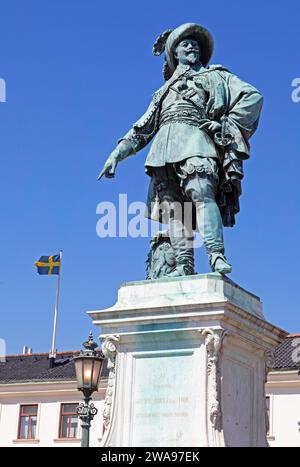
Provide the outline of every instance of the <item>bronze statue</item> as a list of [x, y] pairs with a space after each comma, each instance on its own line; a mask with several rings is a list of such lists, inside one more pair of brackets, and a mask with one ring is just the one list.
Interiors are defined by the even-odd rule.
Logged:
[[175, 254], [176, 266], [166, 275], [175, 277], [194, 274], [194, 252], [192, 242], [195, 229], [200, 232], [204, 241], [212, 270], [224, 274], [230, 273], [232, 268], [226, 258], [223, 237], [223, 227], [235, 226], [235, 215], [240, 211], [239, 200], [243, 175], [243, 161], [250, 157], [249, 140], [257, 128], [262, 107], [263, 98], [260, 92], [234, 75], [221, 65], [208, 66], [213, 52], [213, 40], [209, 31], [200, 25], [188, 23], [164, 33], [158, 38], [153, 48], [154, 55], [165, 53], [164, 73], [165, 83], [155, 94], [147, 111], [121, 140], [107, 160], [99, 177], [113, 178], [119, 162], [142, 149], [154, 138], [153, 143], [145, 163], [147, 175], [151, 176], [148, 199], [148, 217], [168, 224], [170, 243]]

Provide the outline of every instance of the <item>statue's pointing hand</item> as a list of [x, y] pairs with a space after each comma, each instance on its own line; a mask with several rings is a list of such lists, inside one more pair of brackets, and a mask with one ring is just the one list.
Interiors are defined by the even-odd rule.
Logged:
[[101, 173], [99, 174], [98, 179], [99, 180], [104, 176], [107, 178], [114, 178], [115, 176], [116, 168], [119, 162], [123, 160], [132, 154], [133, 152], [131, 145], [125, 140], [124, 140], [119, 143], [119, 144], [116, 149], [112, 152], [105, 163], [105, 164]]
[[114, 151], [109, 157], [105, 163], [105, 164], [102, 171], [101, 172], [98, 177], [98, 181], [99, 180], [104, 176], [107, 178], [114, 178], [116, 169], [118, 162], [118, 158]]

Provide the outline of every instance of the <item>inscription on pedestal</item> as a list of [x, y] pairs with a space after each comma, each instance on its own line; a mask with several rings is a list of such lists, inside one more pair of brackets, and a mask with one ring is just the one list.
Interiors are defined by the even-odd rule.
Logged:
[[197, 441], [191, 438], [191, 426], [196, 423], [195, 417], [196, 413], [196, 403], [195, 390], [198, 386], [197, 381], [197, 376], [193, 370], [192, 352], [188, 353], [168, 355], [150, 355], [135, 358], [134, 373], [133, 412], [132, 437], [132, 446], [157, 447], [193, 446]]

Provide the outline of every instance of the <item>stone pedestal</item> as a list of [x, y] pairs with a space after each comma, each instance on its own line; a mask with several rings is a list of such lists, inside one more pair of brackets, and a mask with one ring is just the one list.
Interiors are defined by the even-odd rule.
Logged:
[[183, 278], [124, 284], [119, 291], [117, 304], [110, 309], [88, 312], [94, 324], [100, 327], [104, 351], [109, 359], [110, 373], [104, 411], [104, 427], [103, 446], [122, 447], [177, 447], [244, 446], [255, 447], [266, 446], [265, 383], [267, 365], [271, 352], [286, 337], [286, 333], [264, 320], [261, 300], [218, 274], [210, 274]]

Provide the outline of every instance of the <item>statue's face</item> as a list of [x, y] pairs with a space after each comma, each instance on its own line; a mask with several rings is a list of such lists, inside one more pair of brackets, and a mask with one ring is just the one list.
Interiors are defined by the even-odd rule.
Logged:
[[201, 54], [199, 43], [191, 37], [183, 40], [178, 43], [175, 50], [175, 56], [179, 63], [185, 65], [187, 64], [194, 65], [200, 62], [200, 52]]

